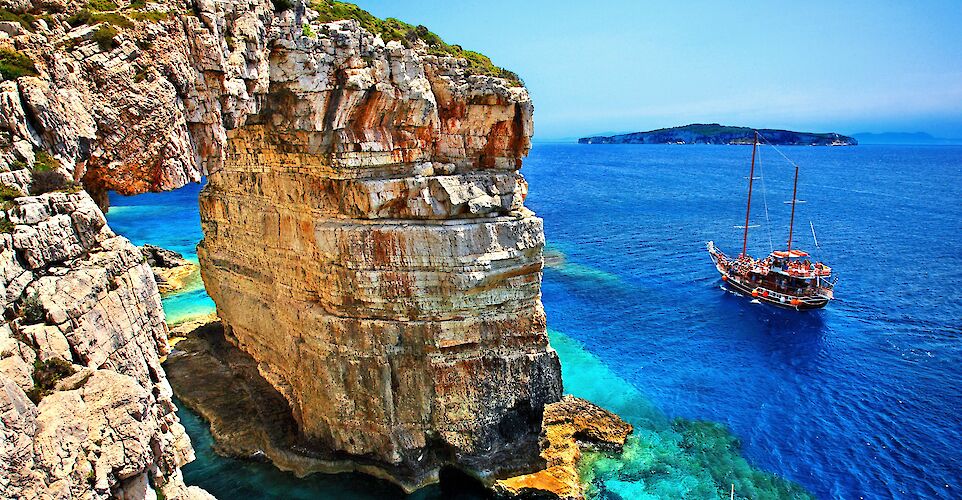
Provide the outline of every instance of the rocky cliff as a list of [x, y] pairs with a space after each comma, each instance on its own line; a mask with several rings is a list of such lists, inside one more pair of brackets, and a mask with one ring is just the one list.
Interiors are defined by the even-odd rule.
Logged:
[[180, 467], [194, 458], [190, 443], [174, 412], [171, 389], [159, 361], [167, 354], [167, 330], [155, 280], [139, 249], [110, 231], [100, 207], [75, 181], [79, 181], [105, 206], [107, 188], [132, 193], [153, 189], [170, 189], [201, 177], [179, 90], [189, 88], [195, 75], [187, 61], [186, 36], [169, 37], [169, 29], [184, 31], [165, 13], [168, 24], [132, 20], [115, 13], [92, 12], [80, 3], [0, 1], [0, 212], [0, 277], [3, 311], [0, 338], [0, 498], [204, 498], [208, 494], [183, 484]]
[[240, 126], [228, 131], [223, 165], [212, 171], [200, 199], [204, 239], [198, 250], [204, 281], [229, 335], [257, 361], [261, 373], [289, 402], [298, 427], [316, 451], [384, 462], [387, 472], [409, 488], [435, 480], [440, 467], [451, 462], [484, 477], [515, 471], [536, 454], [543, 407], [561, 397], [560, 363], [547, 341], [540, 294], [543, 236], [541, 221], [522, 206], [527, 186], [518, 172], [532, 132], [532, 107], [526, 89], [505, 79], [472, 74], [461, 59], [429, 55], [424, 47], [385, 41], [350, 21], [316, 25], [309, 10], [274, 18], [272, 50], [265, 72], [267, 92]]
[[[107, 190], [134, 193], [175, 188], [210, 174], [200, 200], [205, 237], [198, 251], [206, 284], [231, 341], [253, 359], [261, 375], [284, 397], [308, 453], [373, 462], [410, 488], [434, 480], [441, 465], [453, 464], [486, 478], [518, 470], [535, 455], [544, 406], [561, 398], [559, 361], [547, 341], [540, 298], [543, 236], [541, 221], [523, 206], [527, 186], [518, 172], [532, 133], [532, 104], [517, 76], [493, 66], [484, 56], [445, 43], [424, 27], [379, 20], [350, 5], [324, 0], [312, 4], [250, 0], [178, 2], [0, 0], [0, 130], [0, 171], [61, 170], [80, 183], [105, 207]], [[158, 402], [168, 401], [162, 371], [149, 360], [162, 351], [164, 333], [152, 277], [145, 267], [139, 296], [150, 304], [125, 303], [138, 314], [106, 319], [77, 340], [69, 361], [101, 369], [107, 361], [87, 344], [116, 342], [136, 334], [155, 341], [142, 355], [150, 369], [120, 368]], [[113, 239], [59, 245], [30, 240], [18, 250], [20, 261], [48, 266], [51, 256], [81, 266]], [[65, 227], [67, 213], [51, 212], [50, 232], [66, 241], [85, 232]], [[49, 290], [72, 285], [62, 274], [43, 272]], [[130, 269], [144, 267], [128, 244], [113, 243], [131, 251]], [[96, 294], [128, 289], [111, 281]], [[159, 429], [177, 429], [171, 422], [158, 417]], [[63, 324], [59, 316], [49, 318], [50, 326]]]
[[3, 215], [5, 230], [0, 236], [0, 295], [4, 317], [0, 329], [0, 498], [144, 498], [161, 492], [169, 498], [204, 498], [204, 491], [184, 486], [179, 467], [193, 459], [193, 451], [171, 403], [172, 393], [158, 359], [167, 353], [167, 330], [156, 284], [138, 249], [110, 231], [99, 208], [85, 192], [60, 191], [34, 196], [16, 196], [15, 190], [28, 191], [39, 182], [20, 172], [0, 173], [0, 183], [5, 185]]

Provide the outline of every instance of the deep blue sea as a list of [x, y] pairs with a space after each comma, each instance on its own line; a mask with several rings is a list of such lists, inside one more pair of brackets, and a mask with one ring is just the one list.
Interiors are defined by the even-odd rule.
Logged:
[[[819, 498], [962, 498], [962, 146], [861, 146], [850, 148], [782, 147], [781, 151], [801, 167], [796, 243], [833, 267], [840, 276], [835, 299], [825, 310], [805, 313], [775, 310], [723, 291], [704, 249], [710, 239], [731, 254], [738, 251], [744, 206], [750, 148], [738, 146], [595, 146], [536, 143], [522, 170], [531, 185], [527, 205], [544, 218], [548, 249], [564, 263], [545, 269], [543, 295], [552, 342], [561, 356], [567, 390], [616, 411], [637, 426], [636, 436], [622, 458], [593, 457], [586, 475], [595, 479], [594, 495], [617, 498], [711, 498], [734, 483], [738, 497], [773, 497], [765, 471], [798, 483]], [[301, 480], [265, 465], [221, 458], [211, 453], [206, 425], [185, 410], [180, 411], [198, 450], [198, 460], [184, 469], [186, 479], [224, 497], [348, 498], [396, 496], [400, 493], [383, 483], [355, 476], [314, 476]], [[111, 196], [110, 226], [138, 244], [150, 242], [192, 255], [200, 235], [195, 185], [175, 192], [126, 198]], [[758, 256], [785, 244], [793, 168], [775, 150], [764, 146], [755, 199], [749, 251]], [[211, 302], [200, 289], [164, 299], [171, 320], [211, 311]], [[687, 427], [674, 418], [718, 422], [721, 426]], [[820, 247], [814, 246], [809, 221], [814, 223]]]

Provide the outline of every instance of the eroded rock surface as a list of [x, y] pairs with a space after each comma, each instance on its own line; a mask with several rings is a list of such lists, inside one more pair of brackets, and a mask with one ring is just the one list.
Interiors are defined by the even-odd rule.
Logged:
[[[200, 201], [205, 238], [198, 250], [206, 286], [233, 342], [251, 357], [261, 375], [286, 399], [305, 450], [379, 464], [409, 486], [435, 481], [440, 466], [452, 463], [486, 479], [515, 472], [536, 454], [544, 406], [561, 398], [559, 358], [548, 344], [540, 295], [543, 238], [542, 222], [522, 205], [528, 188], [518, 171], [531, 143], [533, 109], [526, 89], [517, 82], [476, 73], [467, 62], [408, 38], [386, 42], [354, 21], [320, 22], [319, 14], [299, 1], [279, 12], [269, 0], [198, 1], [188, 4], [167, 0], [136, 7], [120, 0], [115, 11], [77, 21], [83, 2], [64, 2], [30, 29], [0, 30], [0, 49], [12, 48], [32, 59], [36, 73], [0, 83], [0, 166], [11, 178], [52, 158], [104, 206], [108, 188], [127, 193], [173, 188], [210, 174]], [[27, 229], [13, 239], [26, 263], [78, 258], [87, 242], [70, 232], [64, 214], [56, 213], [43, 229], [63, 245], [52, 245]], [[33, 286], [45, 296], [91, 295], [87, 288], [65, 291], [57, 279]], [[91, 345], [99, 346], [128, 335], [104, 320]], [[98, 362], [99, 350], [80, 342], [76, 353]], [[50, 8], [39, 3], [7, 2], [13, 10]], [[50, 321], [55, 325], [79, 306], [65, 306]], [[59, 337], [43, 334], [51, 349], [64, 348]], [[104, 26], [110, 24], [117, 33], [105, 40]]]
[[518, 171], [532, 132], [532, 106], [525, 88], [499, 78], [470, 74], [463, 62], [379, 39], [350, 21], [314, 26], [317, 37], [302, 36], [302, 23], [311, 23], [310, 10], [301, 17], [289, 12], [274, 18], [269, 30], [271, 55], [258, 70], [256, 97], [226, 135], [224, 162], [212, 171], [200, 199], [204, 239], [198, 250], [205, 284], [232, 341], [253, 358], [262, 374], [289, 402], [299, 431], [315, 450], [380, 462], [407, 486], [435, 481], [440, 466], [450, 462], [488, 479], [517, 470], [535, 456], [544, 406], [561, 398], [559, 359], [548, 343], [540, 297], [543, 237], [542, 222], [522, 205], [527, 187]]
[[[167, 331], [156, 283], [139, 250], [107, 227], [103, 214], [85, 191], [17, 197], [2, 210], [12, 225], [12, 232], [0, 234], [0, 289], [5, 319], [0, 326], [0, 479], [0, 498], [143, 498], [162, 491], [168, 498], [205, 498], [206, 492], [184, 486], [179, 467], [193, 459], [190, 443], [174, 412], [172, 393], [158, 358], [167, 353]], [[55, 383], [43, 377], [49, 365], [74, 374]]]
[[391, 470], [383, 463], [373, 458], [345, 457], [333, 452], [314, 449], [300, 437], [287, 400], [259, 373], [257, 363], [225, 338], [223, 326], [218, 320], [187, 325], [179, 333], [187, 337], [180, 340], [164, 364], [179, 400], [209, 422], [217, 452], [226, 455], [269, 460], [278, 467], [301, 476], [315, 472], [330, 473], [356, 471], [391, 479], [411, 489], [417, 487], [416, 478], [407, 476], [400, 470]]
[[174, 251], [145, 243], [140, 249], [147, 263], [151, 267], [160, 292], [162, 296], [169, 295], [184, 289], [188, 282], [194, 279], [198, 279], [199, 267], [198, 265], [185, 259], [182, 255]]

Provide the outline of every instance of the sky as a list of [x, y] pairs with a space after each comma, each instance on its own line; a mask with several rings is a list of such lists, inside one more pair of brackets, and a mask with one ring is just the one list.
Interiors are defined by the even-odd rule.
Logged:
[[517, 0], [461, 1], [457, 0], [356, 0], [357, 4], [379, 17], [395, 17], [411, 24], [424, 24], [447, 42], [486, 54], [497, 64], [517, 72], [525, 81], [535, 104], [535, 139], [560, 140], [594, 134], [638, 131], [694, 123], [711, 123], [817, 132], [926, 132], [938, 137], [962, 138], [962, 0], [938, 1], [717, 1], [657, 2], [622, 0], [569, 1]]

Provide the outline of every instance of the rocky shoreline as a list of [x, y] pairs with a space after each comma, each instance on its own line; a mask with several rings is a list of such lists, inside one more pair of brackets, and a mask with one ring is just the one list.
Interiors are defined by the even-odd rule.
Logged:
[[173, 251], [148, 244], [140, 247], [146, 261], [150, 265], [162, 297], [180, 292], [192, 283], [200, 284], [200, 266], [183, 258], [183, 255]]
[[[384, 463], [367, 457], [352, 457], [330, 450], [322, 450], [299, 434], [286, 400], [261, 376], [253, 359], [234, 345], [232, 340], [225, 337], [223, 326], [214, 318], [199, 319], [172, 328], [172, 335], [183, 335], [163, 364], [175, 394], [181, 402], [206, 420], [215, 439], [215, 450], [223, 455], [254, 460], [267, 460], [282, 470], [290, 471], [300, 477], [313, 473], [360, 472], [393, 482], [409, 493], [440, 480], [437, 475], [414, 477], [406, 475], [406, 469], [385, 467]], [[579, 398], [566, 395], [561, 401], [548, 405], [544, 413], [539, 446], [540, 458], [523, 457], [524, 464], [531, 472], [512, 477], [473, 477], [502, 497], [546, 496], [564, 499], [584, 499], [586, 487], [580, 480], [579, 468], [582, 449], [619, 453], [633, 428], [615, 415]]]

